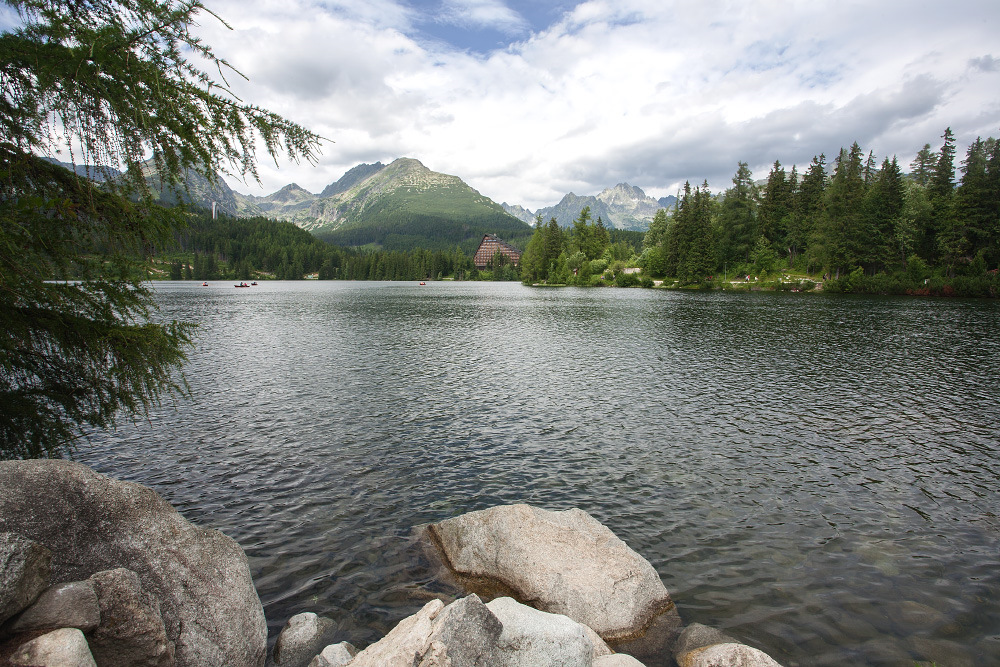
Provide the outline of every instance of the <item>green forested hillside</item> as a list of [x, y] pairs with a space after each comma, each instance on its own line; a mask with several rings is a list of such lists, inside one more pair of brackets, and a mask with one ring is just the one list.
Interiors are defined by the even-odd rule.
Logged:
[[[642, 254], [628, 261], [642, 268], [646, 278], [662, 278], [673, 285], [735, 288], [735, 276], [747, 287], [765, 282], [779, 287], [798, 284], [782, 277], [793, 273], [822, 283], [825, 291], [999, 297], [1000, 289], [1000, 144], [995, 138], [977, 139], [957, 166], [954, 136], [946, 129], [938, 152], [925, 144], [905, 175], [895, 157], [879, 159], [856, 144], [841, 150], [830, 166], [824, 155], [816, 156], [803, 175], [775, 162], [763, 187], [758, 187], [746, 162], [739, 163], [730, 188], [719, 197], [710, 192], [707, 183], [694, 187], [687, 183], [673, 217], [659, 210], [644, 238]], [[553, 222], [538, 229], [523, 258], [523, 276], [529, 281], [587, 284], [604, 269], [606, 259], [587, 243], [593, 236], [582, 214], [571, 230], [563, 231]]]
[[228, 280], [273, 279], [296, 280], [311, 276], [322, 279], [373, 280], [423, 280], [453, 277], [460, 279], [479, 279], [490, 275], [480, 275], [473, 265], [471, 255], [456, 246], [434, 250], [418, 246], [396, 251], [343, 248], [324, 242], [289, 222], [260, 218], [220, 218], [214, 221], [208, 212], [196, 212], [189, 217], [189, 225], [177, 235], [173, 244], [160, 249], [154, 263], [154, 278], [209, 280]]

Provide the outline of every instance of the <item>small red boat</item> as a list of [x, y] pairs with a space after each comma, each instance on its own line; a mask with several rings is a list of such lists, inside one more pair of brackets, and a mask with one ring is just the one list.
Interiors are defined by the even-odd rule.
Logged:
[[424, 286], [426, 283], [422, 281], [419, 284], [419, 285]]

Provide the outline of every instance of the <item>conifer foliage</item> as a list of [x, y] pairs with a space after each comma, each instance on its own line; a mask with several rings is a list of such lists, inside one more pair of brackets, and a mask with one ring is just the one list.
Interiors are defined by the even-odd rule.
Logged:
[[866, 153], [857, 142], [839, 152], [828, 172], [825, 154], [816, 156], [800, 178], [794, 166], [790, 174], [776, 160], [762, 189], [757, 187], [747, 163], [739, 162], [732, 186], [715, 200], [706, 185], [694, 190], [686, 184], [673, 217], [660, 216], [654, 220], [644, 238], [643, 267], [648, 275], [673, 278], [681, 285], [710, 284], [709, 274], [760, 276], [775, 274], [779, 269], [827, 276], [825, 288], [834, 291], [863, 291], [1000, 297], [1000, 142], [993, 138], [975, 140], [969, 147], [956, 182], [956, 140], [950, 128], [944, 131], [939, 152], [924, 144], [905, 175], [894, 156], [879, 163], [873, 152]]
[[[121, 416], [141, 417], [166, 394], [185, 391], [179, 372], [192, 331], [186, 324], [153, 322], [155, 306], [141, 270], [154, 247], [168, 242], [182, 217], [156, 205], [147, 185], [147, 175], [170, 188], [190, 168], [212, 179], [217, 172], [255, 176], [258, 141], [272, 157], [283, 152], [293, 159], [314, 159], [321, 138], [270, 112], [242, 102], [228, 91], [225, 77], [213, 78], [198, 65], [239, 76], [190, 30], [196, 14], [207, 11], [200, 2], [169, 0], [4, 0], [19, 13], [20, 26], [0, 36], [0, 322], [0, 458], [58, 456], [71, 452], [86, 429], [112, 427]], [[87, 179], [39, 156], [68, 156], [75, 165], [91, 165]], [[71, 282], [46, 282], [51, 276], [77, 278]]]

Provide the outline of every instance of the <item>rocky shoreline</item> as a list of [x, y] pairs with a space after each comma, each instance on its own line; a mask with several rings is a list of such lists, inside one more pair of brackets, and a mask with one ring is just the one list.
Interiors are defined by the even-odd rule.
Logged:
[[501, 506], [462, 515], [420, 528], [427, 545], [468, 593], [455, 601], [431, 600], [417, 613], [400, 621], [385, 637], [360, 651], [336, 634], [336, 622], [307, 612], [292, 617], [282, 630], [269, 657], [264, 612], [254, 588], [245, 554], [235, 542], [217, 531], [194, 527], [153, 491], [138, 484], [113, 480], [75, 462], [41, 460], [0, 462], [0, 664], [79, 666], [125, 665], [262, 667], [471, 666], [651, 667], [677, 665], [684, 667], [773, 667], [779, 664], [762, 652], [698, 623], [685, 627], [655, 569], [604, 526], [580, 509], [554, 512], [526, 505]]

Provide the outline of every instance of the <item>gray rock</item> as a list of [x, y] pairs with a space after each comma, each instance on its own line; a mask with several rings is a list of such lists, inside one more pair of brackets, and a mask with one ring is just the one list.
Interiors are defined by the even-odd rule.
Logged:
[[273, 661], [275, 667], [307, 667], [313, 657], [317, 655], [326, 645], [330, 644], [336, 631], [336, 623], [332, 619], [321, 617], [311, 612], [304, 612], [291, 617], [281, 631], [274, 646]]
[[590, 627], [608, 642], [641, 636], [657, 617], [669, 615], [671, 629], [680, 625], [674, 605], [654, 568], [603, 525], [580, 509], [552, 512], [521, 504], [496, 507], [455, 517], [429, 526], [429, 532], [451, 569], [465, 578], [466, 585], [474, 590], [479, 582], [498, 583], [516, 598], [544, 611], [565, 615]]
[[503, 664], [512, 667], [535, 667], [539, 665], [547, 665], [553, 667], [575, 667], [591, 664], [594, 658], [595, 648], [582, 625], [565, 616], [540, 611], [519, 603], [507, 596], [490, 601], [486, 606], [502, 622], [502, 632], [499, 639], [499, 650], [505, 654]]
[[321, 653], [313, 658], [307, 667], [345, 667], [357, 655], [358, 651], [353, 645], [346, 641], [341, 643], [326, 646]]
[[66, 628], [75, 628], [87, 633], [97, 628], [100, 622], [100, 609], [92, 581], [80, 581], [52, 586], [45, 590], [31, 606], [4, 626], [4, 632], [12, 634], [36, 630]]
[[143, 588], [157, 599], [168, 639], [175, 644], [176, 663], [181, 666], [224, 665], [235, 667], [263, 665], [266, 653], [267, 629], [262, 607], [254, 588], [245, 554], [235, 542], [217, 531], [194, 527], [152, 490], [137, 484], [112, 480], [74, 462], [50, 460], [0, 462], [0, 531], [11, 531], [47, 546], [52, 552], [52, 581], [56, 583], [84, 580], [96, 572], [125, 566], [136, 572]]
[[432, 634], [429, 639], [429, 649], [423, 658], [430, 665], [440, 665], [453, 667], [487, 665], [494, 664], [500, 646], [499, 642], [503, 629], [501, 622], [475, 594], [455, 601], [445, 607], [437, 617]]
[[444, 606], [440, 600], [429, 601], [418, 613], [403, 620], [381, 640], [371, 645], [356, 655], [349, 667], [501, 667], [505, 665], [498, 651], [502, 627], [500, 622], [476, 595], [471, 595]]
[[88, 647], [87, 641], [80, 629], [70, 628], [63, 628], [40, 636], [20, 646], [9, 658], [11, 664], [36, 667], [96, 667], [96, 663]]
[[[593, 631], [565, 616], [543, 612], [521, 604], [510, 598], [500, 598], [485, 604], [474, 594], [445, 606], [438, 600], [431, 601], [419, 612], [403, 620], [384, 638], [356, 655], [349, 667], [535, 667], [542, 664], [551, 667], [590, 667], [596, 660], [610, 655], [610, 649]], [[311, 667], [326, 667], [317, 660]], [[618, 663], [611, 662], [606, 667], [612, 667]], [[622, 665], [635, 665], [633, 661]]]
[[765, 653], [757, 649], [738, 643], [722, 643], [699, 648], [680, 654], [677, 660], [678, 667], [782, 667]]
[[[29, 606], [49, 586], [51, 553], [45, 546], [19, 535], [8, 532], [0, 532], [0, 623], [19, 613]], [[4, 529], [0, 523], [0, 531]]]
[[103, 665], [130, 665], [156, 667], [170, 667], [174, 665], [174, 645], [167, 637], [158, 602], [155, 597], [143, 590], [136, 572], [123, 568], [95, 573], [90, 579], [95, 591], [100, 611], [100, 623], [90, 638], [91, 649], [96, 660]]
[[445, 606], [441, 600], [431, 600], [418, 612], [400, 621], [385, 637], [358, 653], [352, 662], [350, 667], [410, 667], [421, 664], [421, 659], [429, 649], [430, 637], [434, 629], [434, 622]]

